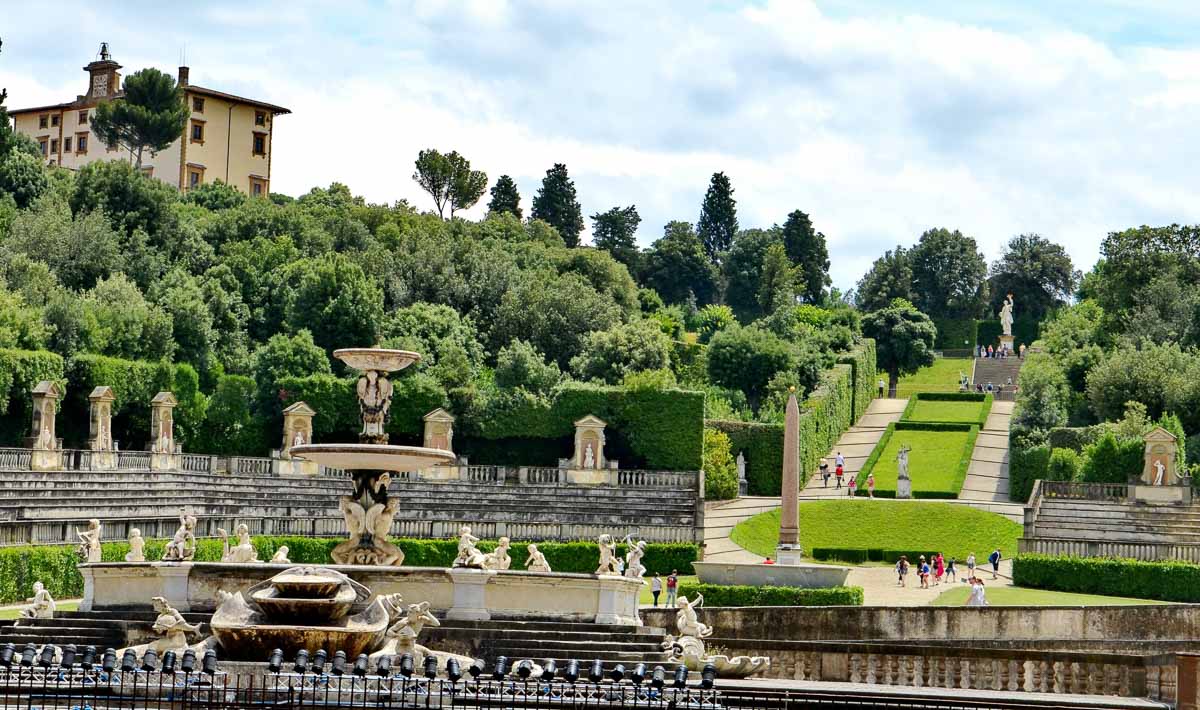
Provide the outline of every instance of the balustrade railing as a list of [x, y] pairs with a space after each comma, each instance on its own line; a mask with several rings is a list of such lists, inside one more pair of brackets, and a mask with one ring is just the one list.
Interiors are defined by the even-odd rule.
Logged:
[[695, 489], [697, 485], [697, 473], [688, 471], [669, 471], [633, 469], [629, 470], [618, 470], [618, 485], [625, 487], [661, 487]]
[[1046, 498], [1060, 498], [1099, 501], [1127, 501], [1130, 497], [1130, 485], [1117, 483], [1091, 483], [1068, 481], [1042, 481], [1041, 488], [1042, 495]]
[[0, 448], [0, 468], [13, 469], [30, 469], [32, 453], [30, 449], [10, 448]]
[[542, 467], [524, 467], [525, 483], [540, 485], [561, 484], [566, 482], [565, 477], [565, 470], [560, 468]]
[[1200, 544], [1108, 541], [1101, 539], [1085, 539], [1038, 537], [1018, 539], [1018, 552], [1054, 555], [1063, 555], [1083, 557], [1110, 557], [1135, 559], [1147, 561], [1166, 560], [1174, 560], [1200, 564]]
[[151, 470], [151, 453], [147, 451], [119, 451], [117, 454], [117, 468], [121, 469], [140, 470]]
[[485, 483], [504, 484], [506, 477], [506, 468], [499, 466], [493, 466], [473, 465], [466, 467], [466, 480], [479, 483]]
[[231, 474], [238, 475], [270, 475], [272, 472], [272, 463], [273, 459], [267, 458], [235, 457], [231, 457], [229, 469]]
[[216, 471], [216, 457], [208, 455], [196, 454], [183, 454], [181, 457], [181, 468], [185, 471], [207, 473]]

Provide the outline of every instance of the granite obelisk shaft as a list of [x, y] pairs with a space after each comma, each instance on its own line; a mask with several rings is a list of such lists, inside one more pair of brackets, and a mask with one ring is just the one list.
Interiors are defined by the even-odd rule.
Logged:
[[781, 523], [777, 560], [777, 564], [800, 564], [801, 554], [798, 520], [799, 464], [799, 409], [794, 391], [789, 395], [786, 407], [781, 484], [782, 488]]

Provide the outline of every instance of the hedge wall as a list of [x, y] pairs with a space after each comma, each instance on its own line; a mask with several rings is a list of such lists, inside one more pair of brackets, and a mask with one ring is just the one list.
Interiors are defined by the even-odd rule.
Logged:
[[917, 405], [918, 401], [982, 402], [986, 405], [980, 408], [980, 414], [975, 423], [982, 428], [986, 423], [993, 401], [993, 395], [989, 393], [967, 392], [919, 392], [909, 397], [908, 403], [902, 413], [900, 421], [910, 423], [910, 418], [913, 414]]
[[[864, 463], [858, 475], [859, 485], [856, 496], [868, 496], [865, 485], [866, 479], [872, 472], [896, 430], [923, 431], [965, 431], [969, 434], [954, 473], [954, 478], [949, 490], [912, 490], [913, 499], [956, 499], [967, 474], [976, 440], [980, 429], [979, 425], [966, 423], [938, 422], [911, 422], [902, 421], [891, 423]], [[873, 495], [878, 498], [895, 498], [896, 491], [877, 488]], [[915, 472], [910, 471], [910, 476]]]
[[934, 318], [933, 321], [937, 331], [935, 343], [935, 348], [939, 350], [952, 350], [971, 349], [978, 341], [978, 322], [974, 319], [962, 319]]
[[1023, 503], [1029, 499], [1035, 480], [1047, 478], [1051, 448], [1045, 445], [1022, 447], [1018, 445], [1019, 440], [1010, 435], [1009, 474], [1010, 500]]
[[737, 452], [743, 452], [746, 463], [747, 490], [749, 495], [779, 495], [781, 470], [783, 451], [783, 436], [784, 428], [782, 424], [773, 424], [720, 420], [706, 420], [706, 426], [723, 432], [729, 436], [731, 450], [736, 458]]
[[837, 362], [851, 365], [853, 384], [852, 391], [853, 397], [853, 423], [866, 412], [871, 402], [877, 395], [876, 381], [877, 375], [876, 345], [874, 339], [866, 338], [853, 350], [839, 356]]
[[1086, 447], [1098, 440], [1107, 428], [1104, 424], [1084, 427], [1057, 427], [1050, 429], [1047, 433], [1047, 444], [1052, 448], [1070, 449], [1078, 453], [1083, 453]]
[[1021, 554], [1013, 559], [1013, 583], [1017, 586], [1068, 592], [1191, 603], [1200, 602], [1200, 565], [1171, 561], [1150, 562], [1127, 559]]
[[694, 599], [697, 594], [703, 595], [705, 607], [798, 606], [862, 606], [864, 597], [862, 587], [841, 587], [806, 589], [790, 587], [723, 585], [691, 583], [679, 583], [678, 595]]
[[[32, 596], [32, 583], [41, 580], [55, 598], [79, 597], [83, 592], [83, 580], [76, 567], [78, 560], [73, 546], [0, 547], [0, 604], [19, 603]], [[329, 564], [332, 548], [343, 541], [338, 538], [269, 537], [252, 538], [260, 559], [268, 560], [281, 545], [289, 546], [289, 559], [295, 564]], [[553, 570], [561, 572], [594, 573], [599, 564], [599, 553], [595, 542], [540, 542], [537, 547], [546, 557]], [[697, 545], [674, 543], [649, 543], [643, 561], [648, 573], [666, 575], [675, 570], [684, 575], [695, 574], [691, 564], [698, 558]], [[457, 554], [457, 540], [406, 539], [394, 540], [405, 553], [405, 566], [449, 567]], [[202, 539], [197, 542], [196, 561], [220, 561], [222, 543], [214, 539]], [[125, 542], [111, 542], [102, 544], [102, 561], [123, 561], [130, 547]], [[511, 545], [512, 569], [524, 569], [528, 543], [516, 542]], [[160, 559], [166, 540], [147, 540], [144, 551], [148, 560]], [[496, 546], [493, 540], [478, 543], [480, 550], [489, 551]], [[618, 553], [624, 555], [626, 546], [618, 545]]]
[[20, 444], [22, 439], [29, 434], [32, 416], [32, 399], [29, 392], [41, 381], [47, 379], [57, 382], [61, 389], [67, 390], [63, 359], [59, 355], [50, 352], [0, 349], [0, 445], [11, 446]]

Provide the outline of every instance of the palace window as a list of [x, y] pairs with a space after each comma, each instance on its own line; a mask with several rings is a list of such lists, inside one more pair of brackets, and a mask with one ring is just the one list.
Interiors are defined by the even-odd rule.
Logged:
[[89, 120], [89, 110], [80, 110], [79, 113], [78, 122], [80, 125], [84, 125], [88, 124]]
[[191, 126], [191, 142], [203, 144], [204, 142], [204, 121], [193, 120]]
[[88, 135], [86, 134], [77, 134], [76, 141], [76, 152], [79, 154], [87, 154]]
[[44, 138], [40, 138], [38, 142], [42, 153], [44, 158], [48, 156], [48, 139]]
[[252, 148], [253, 155], [262, 156], [266, 154], [266, 134], [256, 132], [253, 136], [253, 150]]
[[193, 188], [203, 183], [204, 174], [205, 170], [203, 166], [189, 164], [187, 167], [187, 184], [188, 188]]
[[49, 117], [46, 113], [39, 116], [39, 128], [44, 129], [48, 127], [48, 123]]
[[204, 113], [205, 99], [201, 97], [193, 97], [192, 102], [192, 107], [194, 112], [199, 113]]
[[50, 153], [55, 154], [59, 152], [59, 139], [50, 139]]
[[255, 126], [266, 126], [266, 111], [255, 111]]
[[71, 152], [71, 148], [72, 138], [70, 137], [65, 137], [63, 140], [63, 150], [67, 153]]
[[267, 182], [265, 179], [254, 177], [250, 177], [250, 192], [253, 197], [263, 197], [267, 195]]
[[51, 127], [57, 127], [60, 122], [60, 118], [59, 114], [53, 114], [51, 117]]

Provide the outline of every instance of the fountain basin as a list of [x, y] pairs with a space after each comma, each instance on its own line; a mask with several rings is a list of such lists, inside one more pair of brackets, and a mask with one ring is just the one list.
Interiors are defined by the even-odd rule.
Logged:
[[421, 359], [420, 354], [410, 351], [375, 348], [347, 348], [334, 351], [333, 355], [354, 369], [387, 372], [397, 371], [405, 368]]
[[363, 612], [326, 626], [303, 624], [285, 624], [265, 622], [256, 616], [246, 617], [233, 613], [225, 613], [225, 605], [219, 606], [210, 623], [212, 631], [223, 651], [223, 656], [239, 660], [261, 661], [277, 648], [282, 649], [286, 657], [291, 658], [302, 648], [312, 653], [320, 649], [344, 651], [351, 660], [359, 654], [373, 650], [383, 642], [389, 618], [381, 599], [376, 599]]
[[456, 458], [454, 452], [429, 448], [380, 444], [309, 444], [290, 447], [290, 452], [293, 457], [309, 460], [329, 468], [349, 470], [400, 471], [417, 471], [440, 465], [452, 463]]
[[280, 596], [295, 598], [318, 598], [327, 599], [331, 598], [346, 584], [343, 578], [325, 574], [321, 574], [317, 568], [306, 568], [299, 571], [281, 573], [271, 579], [272, 586]]
[[353, 588], [347, 586], [333, 591], [333, 596], [326, 598], [284, 596], [282, 590], [271, 587], [257, 590], [251, 593], [251, 599], [258, 604], [269, 618], [287, 618], [302, 619], [308, 622], [327, 622], [345, 617], [351, 610], [357, 599], [357, 594]]

